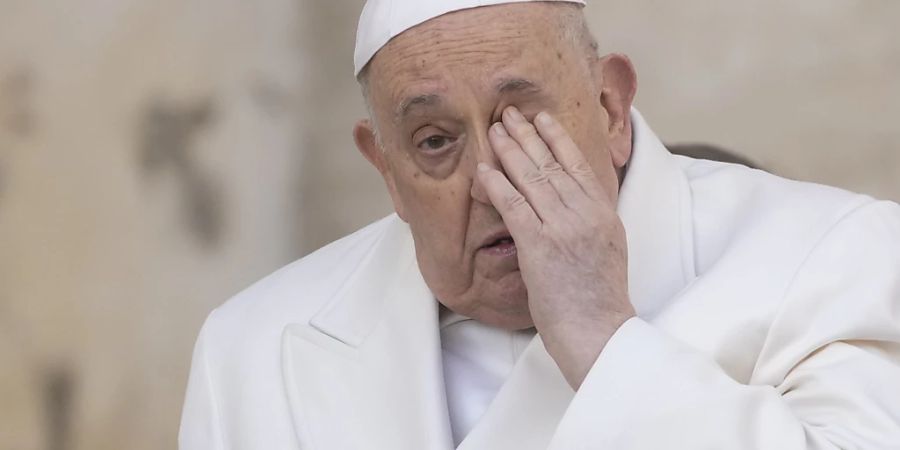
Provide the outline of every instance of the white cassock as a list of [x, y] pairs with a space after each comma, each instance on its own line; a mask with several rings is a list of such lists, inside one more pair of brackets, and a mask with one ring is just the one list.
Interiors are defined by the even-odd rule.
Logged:
[[512, 331], [492, 327], [452, 312], [445, 308], [441, 308], [439, 321], [444, 379], [447, 396], [447, 404], [454, 445], [458, 445], [481, 419], [517, 362], [519, 357], [535, 335], [534, 327], [526, 330]]
[[[501, 376], [443, 377], [448, 351], [442, 353], [439, 308], [418, 271], [409, 227], [391, 215], [274, 273], [210, 313], [196, 344], [179, 439], [181, 449], [332, 449], [447, 450], [464, 434], [460, 449], [520, 450], [543, 449], [900, 449], [900, 205], [818, 185], [791, 181], [738, 166], [670, 155], [637, 112], [633, 112], [634, 149], [617, 209], [628, 233], [630, 297], [639, 316], [626, 322], [608, 342], [576, 394], [569, 386], [537, 337], [511, 354], [509, 362], [487, 360], [481, 368]], [[447, 367], [467, 374], [464, 362]], [[485, 382], [481, 394], [472, 385]], [[454, 349], [465, 355], [465, 342]]]

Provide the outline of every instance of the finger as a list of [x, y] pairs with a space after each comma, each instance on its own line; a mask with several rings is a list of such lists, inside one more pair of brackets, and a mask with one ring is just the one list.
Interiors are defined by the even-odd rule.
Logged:
[[538, 169], [516, 141], [510, 137], [501, 123], [496, 123], [490, 128], [489, 135], [491, 146], [513, 186], [525, 197], [535, 212], [543, 222], [554, 216], [558, 216], [566, 212], [566, 205], [561, 199], [559, 193], [551, 183], [549, 177]]
[[510, 182], [504, 174], [497, 170], [491, 168], [486, 163], [478, 163], [477, 176], [491, 202], [500, 214], [514, 239], [518, 239], [532, 235], [541, 228], [541, 222], [538, 216], [526, 199]]
[[580, 150], [564, 127], [548, 113], [541, 112], [536, 115], [534, 123], [536, 130], [539, 135], [547, 144], [556, 159], [564, 169], [578, 184], [589, 197], [596, 200], [609, 200], [603, 191], [598, 178]]
[[516, 107], [510, 106], [505, 108], [501, 116], [502, 123], [509, 134], [521, 147], [524, 151], [534, 163], [538, 167], [551, 161], [556, 162], [549, 148], [533, 126]]
[[567, 173], [533, 125], [526, 119], [516, 107], [510, 106], [503, 111], [503, 122], [510, 135], [517, 142], [539, 170], [547, 176], [550, 182], [558, 191], [563, 202], [570, 208], [575, 208], [579, 206], [578, 195], [584, 193], [578, 183]]

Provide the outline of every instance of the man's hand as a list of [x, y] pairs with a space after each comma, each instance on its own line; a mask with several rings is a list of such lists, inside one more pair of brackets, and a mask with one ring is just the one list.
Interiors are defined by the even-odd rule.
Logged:
[[563, 127], [546, 113], [537, 114], [532, 125], [515, 107], [507, 107], [502, 116], [502, 123], [494, 123], [489, 132], [489, 140], [507, 176], [483, 163], [478, 166], [478, 176], [491, 202], [501, 215], [516, 244], [521, 275], [526, 286], [532, 319], [546, 346], [570, 385], [577, 390], [608, 340], [621, 325], [635, 314], [627, 294], [627, 255], [624, 228], [607, 193], [580, 151]]

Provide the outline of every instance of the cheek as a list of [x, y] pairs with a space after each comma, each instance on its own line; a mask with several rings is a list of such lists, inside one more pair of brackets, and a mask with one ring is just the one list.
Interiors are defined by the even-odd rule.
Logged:
[[410, 227], [416, 240], [417, 247], [425, 251], [429, 260], [457, 259], [461, 256], [460, 250], [464, 248], [470, 207], [469, 184], [463, 177], [452, 176], [441, 180], [436, 180], [419, 171], [415, 171], [397, 181], [397, 190], [402, 199]]
[[473, 263], [467, 242], [471, 202], [465, 180], [452, 176], [442, 180], [431, 180], [423, 174], [416, 178], [410, 178], [398, 184], [398, 190], [404, 198], [409, 224], [414, 238], [417, 260], [426, 283], [438, 298], [454, 298], [469, 289], [472, 283]]
[[599, 175], [597, 169], [604, 164], [608, 165], [611, 163], [609, 159], [609, 144], [607, 135], [603, 132], [604, 128], [601, 119], [585, 110], [585, 114], [578, 115], [574, 114], [570, 114], [567, 121], [563, 122], [565, 127], [569, 131], [570, 136], [585, 158], [594, 170]]
[[581, 151], [585, 159], [601, 183], [612, 199], [617, 198], [618, 184], [618, 176], [611, 157], [609, 136], [606, 132], [604, 117], [598, 114], [592, 113], [590, 105], [582, 105], [587, 106], [582, 116], [572, 116], [572, 121], [565, 126], [570, 132], [573, 140]]

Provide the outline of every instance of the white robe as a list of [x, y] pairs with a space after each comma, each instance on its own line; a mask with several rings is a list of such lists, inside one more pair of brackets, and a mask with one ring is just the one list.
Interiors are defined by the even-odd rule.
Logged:
[[[761, 449], [900, 448], [900, 205], [818, 185], [790, 181], [743, 167], [670, 155], [637, 112], [633, 112], [634, 150], [617, 208], [626, 228], [629, 251], [629, 293], [639, 316], [626, 322], [606, 345], [577, 393], [568, 386], [538, 337], [528, 345], [481, 420], [460, 445], [460, 449]], [[211, 313], [197, 339], [178, 441], [182, 450], [221, 449], [449, 449], [453, 447], [442, 371], [437, 306], [417, 267], [409, 228], [394, 214], [289, 265], [241, 293]]]
[[535, 328], [513, 331], [493, 327], [451, 312], [445, 308], [440, 308], [440, 338], [441, 342], [443, 371], [450, 425], [454, 443], [458, 445], [480, 420], [515, 366], [521, 354], [535, 336]]

